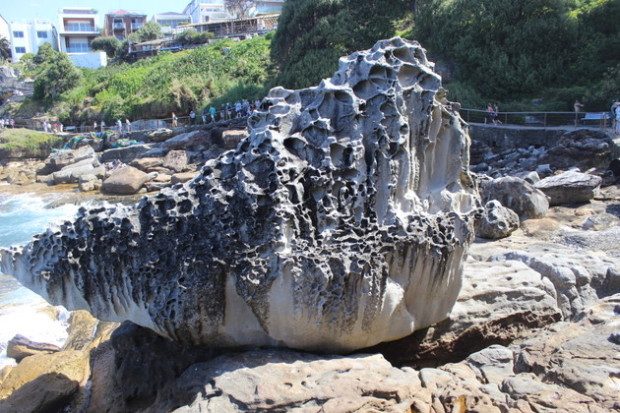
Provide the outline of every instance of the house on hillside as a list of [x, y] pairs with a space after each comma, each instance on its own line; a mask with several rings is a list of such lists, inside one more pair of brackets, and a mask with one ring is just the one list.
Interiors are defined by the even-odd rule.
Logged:
[[196, 24], [210, 22], [214, 21], [229, 20], [234, 18], [234, 16], [230, 14], [226, 8], [224, 0], [211, 0], [208, 2], [203, 2], [196, 0], [191, 0], [182, 12], [191, 17], [191, 22]]
[[95, 68], [107, 65], [107, 57], [105, 52], [93, 52], [91, 48], [91, 41], [100, 35], [97, 20], [98, 15], [96, 10], [90, 8], [74, 7], [61, 8], [58, 16], [59, 22], [59, 34], [58, 47], [60, 51], [67, 53], [75, 65], [82, 67]]
[[50, 43], [53, 49], [58, 50], [58, 34], [56, 29], [53, 24], [47, 21], [39, 20], [35, 20], [28, 22], [11, 22], [9, 25], [9, 38], [13, 62], [19, 61], [22, 56], [27, 53], [37, 54], [40, 46], [46, 43]]
[[254, 12], [249, 15], [254, 16], [262, 15], [266, 14], [281, 13], [285, 0], [255, 0], [255, 7], [253, 11]]
[[0, 16], [0, 37], [3, 37], [9, 40], [10, 36], [9, 24], [5, 18], [1, 15]]
[[233, 38], [244, 39], [254, 37], [254, 36], [264, 34], [277, 28], [279, 14], [270, 14], [268, 15], [261, 15], [244, 19], [239, 19], [187, 25], [191, 28], [199, 32], [209, 32], [213, 34], [215, 38]]
[[127, 11], [122, 9], [111, 12], [105, 14], [104, 19], [104, 32], [106, 36], [112, 36], [121, 41], [125, 39], [132, 33], [136, 32], [139, 28], [143, 26], [147, 19], [147, 15], [139, 13]]
[[161, 26], [163, 35], [167, 38], [175, 35], [178, 27], [191, 23], [191, 16], [186, 14], [171, 12], [154, 14], [151, 20], [157, 23]]

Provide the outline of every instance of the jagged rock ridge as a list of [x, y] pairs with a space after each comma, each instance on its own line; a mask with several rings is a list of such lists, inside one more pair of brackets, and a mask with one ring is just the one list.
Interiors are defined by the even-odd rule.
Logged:
[[143, 199], [136, 207], [114, 206], [80, 211], [76, 219], [36, 237], [33, 243], [1, 252], [2, 269], [52, 302], [73, 309], [87, 309], [99, 318], [113, 321], [130, 320], [180, 342], [215, 346], [278, 345], [304, 349], [349, 350], [399, 338], [447, 317], [460, 290], [463, 255], [473, 236], [472, 218], [480, 201], [467, 171], [469, 141], [460, 117], [434, 98], [441, 83], [419, 44], [396, 38], [379, 42], [372, 48], [341, 59], [336, 75], [316, 87], [297, 91], [273, 88], [262, 103], [262, 110], [249, 119], [250, 135], [235, 149], [207, 163], [195, 180]]

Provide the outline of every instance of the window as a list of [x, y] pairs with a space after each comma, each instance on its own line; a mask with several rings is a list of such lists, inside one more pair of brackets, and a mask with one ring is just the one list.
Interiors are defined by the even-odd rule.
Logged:
[[22, 54], [26, 53], [26, 48], [24, 47], [15, 47], [15, 50], [16, 54]]
[[14, 31], [13, 34], [14, 38], [23, 38], [24, 36], [24, 32], [22, 31]]
[[48, 38], [48, 34], [47, 31], [37, 31], [37, 38], [41, 39], [44, 38]]

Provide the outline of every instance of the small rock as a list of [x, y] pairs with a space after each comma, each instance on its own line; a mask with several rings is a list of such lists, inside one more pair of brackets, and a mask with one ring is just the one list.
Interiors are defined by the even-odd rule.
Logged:
[[34, 342], [23, 336], [18, 334], [9, 341], [7, 347], [7, 356], [15, 359], [18, 363], [25, 358], [37, 354], [51, 354], [60, 351], [60, 347], [52, 344]]
[[481, 218], [476, 221], [475, 231], [477, 236], [487, 239], [498, 239], [506, 237], [519, 228], [519, 216], [512, 210], [501, 205], [499, 201], [494, 200], [486, 203]]

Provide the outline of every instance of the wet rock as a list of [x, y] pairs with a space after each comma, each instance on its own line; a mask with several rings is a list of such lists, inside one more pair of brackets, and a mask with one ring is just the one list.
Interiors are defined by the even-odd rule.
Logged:
[[513, 211], [501, 205], [499, 201], [494, 200], [486, 203], [480, 218], [476, 223], [476, 235], [479, 237], [489, 239], [497, 239], [506, 237], [519, 228], [519, 216]]
[[558, 175], [554, 175], [543, 179], [535, 184], [535, 187], [549, 197], [549, 204], [553, 205], [572, 204], [589, 202], [599, 190], [602, 179], [598, 176], [582, 173], [575, 171], [568, 171]]

